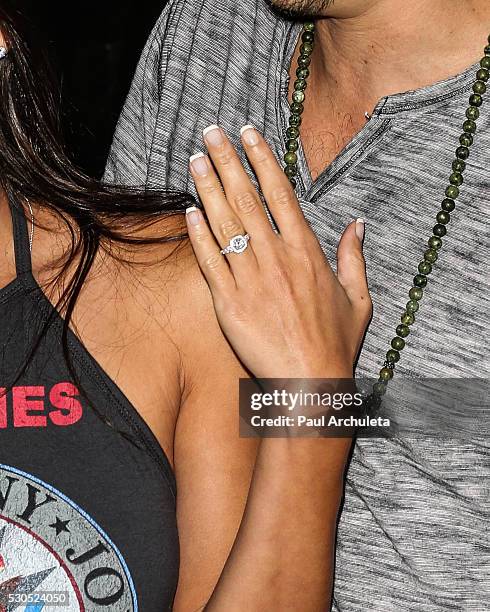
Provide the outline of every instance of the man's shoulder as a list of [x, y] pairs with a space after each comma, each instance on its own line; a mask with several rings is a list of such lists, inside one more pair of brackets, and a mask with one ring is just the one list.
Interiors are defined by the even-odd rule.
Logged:
[[267, 96], [274, 87], [280, 70], [284, 37], [291, 23], [277, 15], [265, 0], [170, 0], [156, 24], [140, 59], [115, 135], [105, 175], [106, 181], [155, 186], [169, 185], [193, 191], [193, 185], [189, 183], [188, 158], [201, 143], [196, 141], [196, 136], [206, 125], [220, 121], [226, 127], [253, 121], [260, 125], [265, 124], [264, 114], [275, 117], [275, 108], [266, 110]]
[[265, 0], [220, 0], [170, 0], [166, 5], [155, 27], [153, 34], [153, 40], [167, 42], [169, 35], [173, 41], [177, 40], [189, 43], [197, 34], [208, 33], [214, 38], [220, 39], [225, 47], [231, 33], [254, 36], [260, 33], [260, 29], [280, 19]]

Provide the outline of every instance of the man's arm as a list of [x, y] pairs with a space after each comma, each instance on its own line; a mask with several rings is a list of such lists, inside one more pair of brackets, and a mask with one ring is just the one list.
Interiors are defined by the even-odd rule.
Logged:
[[160, 104], [159, 94], [161, 75], [165, 68], [171, 46], [169, 42], [175, 29], [178, 7], [178, 2], [171, 0], [166, 6], [155, 26], [146, 44], [136, 70], [131, 87], [123, 108], [117, 125], [105, 171], [104, 180], [109, 183], [131, 185], [141, 187], [146, 186], [150, 156]]

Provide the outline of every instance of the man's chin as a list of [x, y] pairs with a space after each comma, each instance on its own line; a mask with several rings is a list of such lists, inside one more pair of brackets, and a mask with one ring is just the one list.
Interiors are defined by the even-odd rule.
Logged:
[[267, 3], [277, 12], [282, 15], [293, 19], [318, 16], [321, 11], [322, 5], [329, 3], [325, 0], [266, 0]]

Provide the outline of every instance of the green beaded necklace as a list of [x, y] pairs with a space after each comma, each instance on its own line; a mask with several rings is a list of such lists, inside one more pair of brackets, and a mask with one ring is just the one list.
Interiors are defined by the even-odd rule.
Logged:
[[[479, 108], [482, 104], [490, 74], [490, 35], [480, 65], [466, 112], [466, 119], [463, 124], [463, 132], [459, 140], [460, 145], [456, 150], [456, 158], [452, 164], [452, 171], [441, 208], [436, 216], [436, 224], [428, 241], [428, 248], [425, 252], [408, 294], [410, 298], [401, 317], [401, 324], [396, 327], [396, 335], [391, 342], [391, 347], [386, 354], [386, 358], [380, 371], [378, 381], [374, 384], [372, 394], [366, 398], [368, 409], [379, 407], [389, 381], [393, 378], [395, 365], [402, 358], [400, 353], [406, 345], [405, 338], [410, 334], [410, 327], [415, 321], [415, 314], [419, 308], [419, 304], [428, 281], [428, 276], [432, 271], [432, 265], [438, 260], [438, 252], [442, 246], [442, 239], [447, 233], [447, 225], [450, 221], [450, 213], [455, 209], [455, 201], [460, 193], [460, 187], [463, 183], [463, 174], [477, 128], [476, 122], [480, 115]], [[305, 22], [303, 29], [298, 64], [290, 108], [289, 126], [286, 132], [286, 153], [284, 157], [285, 166], [284, 171], [294, 188], [296, 187], [297, 165], [297, 151], [299, 147], [299, 128], [301, 124], [310, 62], [314, 46], [315, 26], [314, 22]]]

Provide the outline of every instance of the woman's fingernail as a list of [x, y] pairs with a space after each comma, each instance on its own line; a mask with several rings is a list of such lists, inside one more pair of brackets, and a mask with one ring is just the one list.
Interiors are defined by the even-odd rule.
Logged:
[[365, 231], [365, 222], [363, 218], [360, 218], [356, 219], [356, 224], [355, 231], [358, 238], [361, 243], [363, 242]]
[[203, 137], [206, 143], [210, 144], [214, 146], [218, 146], [224, 142], [224, 137], [223, 133], [221, 129], [218, 125], [213, 125], [206, 127], [203, 131]]
[[195, 173], [200, 176], [206, 176], [208, 172], [208, 163], [206, 158], [202, 152], [200, 152], [191, 156], [189, 161], [192, 168]]
[[189, 224], [194, 226], [199, 224], [200, 223], [202, 218], [202, 214], [200, 210], [196, 207], [193, 206], [186, 209], [186, 217], [188, 221]]
[[240, 132], [243, 140], [247, 144], [252, 146], [258, 144], [259, 140], [257, 132], [252, 125], [246, 125], [241, 128]]

